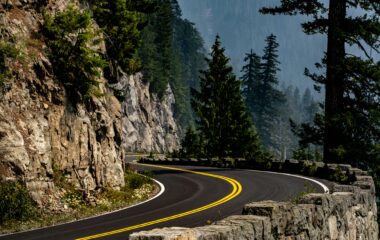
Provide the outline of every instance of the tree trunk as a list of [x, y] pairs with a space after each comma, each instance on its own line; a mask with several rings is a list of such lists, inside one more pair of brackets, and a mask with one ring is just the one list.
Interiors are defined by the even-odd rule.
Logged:
[[328, 45], [327, 54], [326, 94], [325, 101], [325, 114], [326, 120], [324, 142], [324, 158], [325, 162], [341, 162], [340, 158], [335, 150], [343, 143], [340, 123], [337, 117], [343, 108], [344, 74], [341, 65], [345, 57], [345, 38], [341, 33], [340, 29], [342, 29], [346, 15], [346, 0], [330, 0], [329, 13]]

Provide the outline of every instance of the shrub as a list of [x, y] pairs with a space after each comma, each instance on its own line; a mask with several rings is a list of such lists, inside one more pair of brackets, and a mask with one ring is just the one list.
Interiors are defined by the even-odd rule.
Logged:
[[17, 220], [24, 221], [32, 218], [34, 214], [36, 209], [35, 202], [31, 198], [25, 186], [18, 182], [5, 181], [0, 183], [0, 223], [10, 220]]
[[16, 58], [18, 54], [18, 51], [16, 47], [12, 44], [3, 40], [0, 40], [0, 86], [4, 84], [7, 79], [10, 78], [11, 74], [8, 68], [8, 63], [9, 59]]
[[144, 171], [141, 175], [128, 171], [127, 173], [126, 171], [125, 178], [126, 186], [131, 189], [137, 189], [141, 187], [145, 184], [150, 184], [152, 183], [152, 179], [151, 178], [152, 174], [153, 173]]
[[45, 21], [44, 28], [44, 34], [47, 39], [47, 44], [50, 49], [49, 57], [52, 63], [55, 75], [65, 86], [70, 94], [74, 95], [74, 100], [82, 100], [87, 99], [93, 95], [97, 95], [98, 79], [101, 75], [101, 71], [107, 64], [97, 46], [102, 40], [96, 35], [99, 33], [93, 30], [90, 12], [86, 11], [81, 12], [70, 6], [66, 11], [58, 13], [54, 16], [44, 14]]
[[293, 158], [296, 160], [310, 160], [315, 158], [313, 156], [309, 149], [305, 148], [301, 148], [296, 150], [293, 152]]
[[338, 167], [334, 172], [333, 177], [332, 175], [331, 180], [341, 183], [348, 183], [349, 179], [349, 171], [348, 173], [346, 172], [347, 173], [342, 172], [341, 168]]

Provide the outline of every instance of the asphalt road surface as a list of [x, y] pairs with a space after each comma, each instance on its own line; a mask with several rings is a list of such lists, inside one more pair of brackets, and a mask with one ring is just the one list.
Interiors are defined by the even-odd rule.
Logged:
[[[236, 189], [231, 183], [222, 179], [188, 172], [139, 166], [137, 167], [152, 170], [156, 179], [165, 185], [165, 192], [160, 196], [144, 204], [121, 211], [98, 217], [62, 225], [0, 237], [0, 239], [14, 240], [15, 239], [30, 240], [51, 239], [55, 240], [68, 239], [121, 239], [126, 240], [132, 232], [172, 226], [193, 227], [207, 224], [233, 214], [241, 214], [243, 205], [249, 202], [265, 200], [288, 200], [305, 190], [305, 185], [313, 186], [316, 192], [323, 192], [323, 188], [313, 182], [296, 177], [255, 171], [223, 169], [204, 167], [196, 167], [174, 166], [172, 167], [187, 169], [208, 174], [214, 174], [227, 177], [238, 181], [242, 187], [242, 191], [235, 197], [222, 204], [199, 211], [189, 215], [166, 221], [159, 221], [155, 224], [133, 230], [125, 231], [127, 227], [134, 226], [170, 216], [177, 215], [195, 209], [201, 208], [224, 198]], [[106, 233], [104, 237], [99, 238], [94, 235]]]

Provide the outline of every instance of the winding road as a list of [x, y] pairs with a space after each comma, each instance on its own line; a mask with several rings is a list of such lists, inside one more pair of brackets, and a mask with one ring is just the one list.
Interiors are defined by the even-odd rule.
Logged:
[[151, 166], [135, 165], [136, 168], [153, 171], [155, 178], [165, 186], [165, 192], [151, 201], [131, 208], [101, 216], [67, 224], [0, 237], [0, 239], [14, 240], [19, 239], [28, 240], [51, 239], [55, 240], [68, 239], [118, 239], [126, 240], [132, 232], [147, 230], [155, 228], [173, 226], [193, 227], [207, 224], [233, 214], [240, 214], [244, 204], [254, 201], [269, 200], [288, 200], [301, 192], [305, 190], [305, 183], [314, 187], [318, 193], [326, 191], [315, 182], [294, 176], [256, 171], [212, 168], [208, 167], [180, 166]]

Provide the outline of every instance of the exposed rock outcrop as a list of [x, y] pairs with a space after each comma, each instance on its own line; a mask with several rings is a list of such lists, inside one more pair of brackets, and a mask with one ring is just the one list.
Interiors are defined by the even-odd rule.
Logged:
[[123, 146], [127, 151], [134, 152], [160, 152], [158, 153], [171, 152], [179, 148], [179, 132], [177, 124], [173, 115], [174, 111], [175, 97], [169, 85], [163, 99], [159, 99], [155, 94], [151, 94], [149, 90], [149, 83], [144, 83], [142, 74], [137, 74], [130, 77], [122, 73], [118, 84], [113, 87], [121, 91], [125, 100], [122, 104], [123, 112], [123, 134], [126, 140]]
[[[0, 20], [5, 34], [16, 42], [23, 55], [22, 59], [11, 63], [11, 69], [15, 77], [4, 85], [0, 94], [0, 175], [2, 179], [11, 180], [22, 180], [30, 191], [32, 197], [39, 205], [53, 209], [60, 209], [60, 200], [61, 194], [54, 181], [54, 176], [60, 174], [79, 189], [89, 192], [101, 187], [119, 188], [124, 185], [122, 162], [124, 151], [121, 147], [122, 125], [121, 106], [117, 99], [110, 94], [105, 84], [105, 79], [100, 79], [100, 90], [106, 97], [91, 99], [87, 105], [73, 103], [68, 99], [64, 86], [55, 79], [51, 64], [46, 55], [46, 46], [41, 35], [42, 16], [36, 9], [36, 1], [9, 1], [1, 1], [0, 10]], [[67, 7], [68, 1], [46, 1], [46, 5], [49, 10], [63, 9]]]

